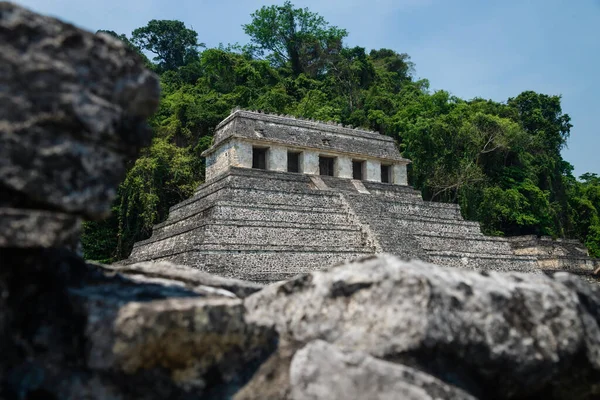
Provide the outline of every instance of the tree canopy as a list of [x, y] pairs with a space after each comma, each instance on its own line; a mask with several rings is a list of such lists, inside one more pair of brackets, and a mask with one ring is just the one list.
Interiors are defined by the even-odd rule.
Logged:
[[255, 55], [262, 56], [268, 53], [268, 59], [277, 67], [282, 67], [289, 64], [293, 74], [308, 73], [314, 76], [321, 71], [330, 56], [338, 54], [342, 47], [342, 39], [347, 36], [346, 30], [329, 25], [321, 15], [311, 12], [307, 9], [295, 8], [290, 1], [286, 1], [282, 6], [264, 6], [251, 15], [252, 19], [251, 23], [243, 25], [245, 33], [250, 36], [252, 50]]
[[174, 70], [195, 60], [198, 55], [198, 48], [205, 45], [197, 42], [197, 32], [191, 29], [186, 28], [183, 22], [175, 20], [151, 20], [146, 26], [135, 29], [132, 33], [131, 38], [131, 42], [140, 49], [155, 54], [154, 60], [161, 71], [167, 71]]
[[591, 254], [600, 257], [600, 176], [590, 172], [577, 179], [572, 175], [573, 167], [560, 156], [572, 128], [569, 115], [562, 111], [560, 96], [525, 91], [503, 102], [481, 99], [461, 99], [443, 90], [431, 92], [427, 80], [414, 79], [415, 67], [407, 54], [390, 49], [371, 49], [345, 46], [342, 41], [347, 35], [347, 31], [332, 26], [321, 16], [287, 2], [280, 6], [264, 7], [252, 14], [250, 24], [243, 26], [250, 39], [250, 47], [235, 46], [212, 48], [200, 52], [196, 33], [178, 21], [152, 21], [145, 27], [136, 29], [131, 36], [112, 34], [136, 48], [156, 54], [153, 67], [160, 75], [163, 92], [159, 110], [150, 122], [155, 134], [152, 144], [131, 167], [119, 189], [110, 220], [85, 223], [83, 241], [85, 257], [110, 262], [127, 257], [134, 242], [149, 237], [153, 225], [166, 219], [169, 207], [187, 198], [204, 179], [204, 161], [199, 154], [210, 145], [215, 126], [237, 106], [369, 128], [394, 138], [404, 156], [411, 159], [409, 181], [428, 200], [459, 203], [464, 218], [479, 221], [485, 234], [500, 235], [532, 234], [576, 238], [586, 244]]

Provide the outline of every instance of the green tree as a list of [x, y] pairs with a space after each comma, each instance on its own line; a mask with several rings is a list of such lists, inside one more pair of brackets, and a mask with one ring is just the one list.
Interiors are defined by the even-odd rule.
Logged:
[[568, 191], [569, 215], [572, 225], [569, 235], [578, 239], [585, 243], [591, 255], [596, 257], [600, 257], [600, 177], [594, 173], [586, 173], [580, 176], [579, 181], [571, 178], [568, 182]]
[[275, 66], [279, 67], [289, 64], [294, 75], [298, 75], [304, 72], [315, 76], [326, 63], [328, 56], [336, 54], [341, 50], [343, 38], [347, 36], [346, 30], [331, 26], [318, 14], [311, 12], [307, 9], [295, 8], [291, 1], [286, 1], [283, 6], [264, 6], [252, 14], [252, 22], [243, 26], [245, 33], [250, 36], [254, 55], [263, 56], [268, 53], [268, 57]]
[[155, 54], [154, 60], [158, 65], [161, 71], [165, 71], [174, 70], [194, 60], [198, 55], [198, 49], [205, 46], [203, 43], [198, 43], [197, 37], [197, 33], [191, 29], [186, 28], [183, 22], [175, 20], [151, 20], [146, 26], [135, 29], [132, 33], [131, 42], [141, 49], [149, 52]]
[[563, 236], [565, 232], [571, 229], [567, 211], [568, 207], [568, 202], [564, 178], [570, 174], [571, 166], [562, 159], [561, 151], [565, 146], [570, 133], [571, 124], [569, 115], [562, 112], [560, 96], [551, 96], [530, 91], [526, 91], [514, 98], [510, 98], [506, 104], [516, 113], [515, 119], [519, 121], [532, 140], [532, 146], [528, 149], [532, 157], [531, 162], [532, 172], [535, 176], [535, 182], [541, 189], [549, 192], [549, 200], [555, 211], [553, 216], [557, 234]]
[[153, 225], [167, 218], [169, 207], [189, 197], [202, 180], [204, 173], [203, 167], [198, 152], [203, 149], [185, 148], [179, 147], [170, 142], [169, 137], [156, 137], [150, 146], [135, 163], [120, 186], [116, 212], [118, 226], [116, 247], [112, 252], [115, 259], [121, 259], [128, 256], [134, 243], [150, 236]]
[[142, 59], [144, 63], [148, 68], [152, 69], [152, 64], [146, 56], [139, 47], [132, 43], [130, 39], [124, 34], [118, 34], [114, 31], [110, 30], [99, 30], [95, 33], [102, 33], [107, 34], [116, 38], [120, 40], [137, 53]]

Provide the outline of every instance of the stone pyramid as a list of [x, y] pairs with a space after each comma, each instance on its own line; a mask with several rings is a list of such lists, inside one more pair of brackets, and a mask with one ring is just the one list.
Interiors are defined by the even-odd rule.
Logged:
[[240, 110], [236, 110], [217, 127], [214, 144], [207, 152], [207, 180], [192, 197], [172, 207], [166, 221], [155, 226], [151, 238], [135, 244], [127, 263], [152, 260], [165, 260], [193, 266], [211, 273], [250, 280], [267, 282], [279, 280], [341, 262], [383, 252], [443, 265], [478, 269], [513, 270], [539, 273], [544, 269], [563, 269], [590, 277], [600, 262], [587, 257], [587, 250], [576, 241], [554, 241], [530, 237], [504, 238], [483, 236], [477, 222], [463, 220], [458, 205], [423, 201], [419, 192], [406, 185], [406, 166], [410, 161], [400, 157], [392, 139], [376, 133], [336, 125]]

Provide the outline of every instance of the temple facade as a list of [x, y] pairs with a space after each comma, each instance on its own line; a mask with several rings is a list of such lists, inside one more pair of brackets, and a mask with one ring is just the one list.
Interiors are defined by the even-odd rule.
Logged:
[[406, 168], [410, 161], [401, 157], [392, 139], [377, 133], [338, 125], [241, 110], [236, 110], [217, 126], [212, 147], [206, 151], [206, 180], [190, 198], [172, 207], [167, 220], [155, 226], [151, 238], [135, 244], [127, 263], [155, 260], [165, 260], [196, 267], [207, 272], [254, 281], [271, 282], [384, 251], [408, 259], [419, 259], [441, 265], [486, 270], [507, 270], [540, 273], [545, 270], [565, 270], [591, 277], [600, 262], [589, 257], [584, 246], [574, 241], [555, 241], [533, 237], [513, 238], [489, 237], [482, 234], [478, 222], [463, 220], [458, 205], [422, 201], [421, 193], [408, 186]]
[[345, 127], [332, 123], [328, 124], [282, 116], [265, 114], [241, 110], [237, 110], [217, 126], [212, 147], [203, 153], [206, 158], [206, 181], [210, 181], [225, 173], [232, 167], [249, 168], [314, 175], [318, 175], [403, 185], [407, 185], [407, 175], [406, 166], [410, 161], [401, 157], [392, 138], [373, 132]]

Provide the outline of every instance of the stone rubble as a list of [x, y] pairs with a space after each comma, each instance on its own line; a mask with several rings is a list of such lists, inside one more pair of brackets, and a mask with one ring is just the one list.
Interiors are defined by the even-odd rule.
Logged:
[[[391, 256], [383, 255], [304, 275], [288, 281], [274, 284], [246, 298], [247, 320], [260, 325], [274, 325], [280, 334], [282, 347], [301, 346], [317, 340], [325, 341], [345, 352], [358, 352], [420, 370], [482, 399], [539, 398], [591, 398], [600, 394], [600, 352], [599, 309], [600, 289], [562, 271], [551, 277], [539, 274], [478, 272], [437, 266], [417, 261], [406, 262]], [[255, 397], [243, 397], [259, 399], [261, 395], [259, 390]], [[289, 368], [289, 364], [280, 366], [278, 370]]]

